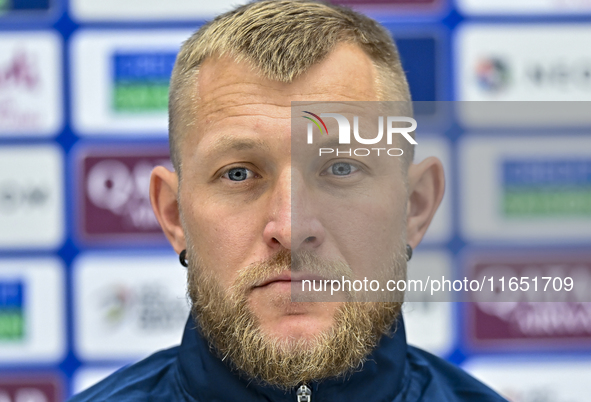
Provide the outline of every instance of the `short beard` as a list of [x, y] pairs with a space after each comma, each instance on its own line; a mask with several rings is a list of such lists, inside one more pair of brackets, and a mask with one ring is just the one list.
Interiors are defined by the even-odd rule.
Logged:
[[[335, 314], [333, 324], [330, 329], [319, 334], [310, 339], [275, 339], [262, 331], [257, 318], [248, 306], [247, 298], [254, 283], [258, 283], [275, 275], [292, 269], [292, 254], [288, 251], [282, 251], [269, 260], [251, 265], [241, 270], [235, 284], [226, 293], [195, 254], [189, 250], [188, 288], [192, 304], [192, 313], [198, 328], [221, 359], [227, 361], [248, 378], [258, 380], [285, 389], [302, 384], [334, 377], [344, 377], [359, 370], [384, 334], [391, 335], [392, 328], [401, 310], [402, 301], [376, 302], [343, 302]], [[398, 253], [395, 257], [395, 275], [400, 276], [402, 258], [405, 271], [405, 258]], [[331, 264], [307, 253], [304, 257], [308, 265], [313, 260], [325, 267]], [[292, 302], [288, 297], [285, 303]], [[302, 258], [294, 255], [295, 260]]]

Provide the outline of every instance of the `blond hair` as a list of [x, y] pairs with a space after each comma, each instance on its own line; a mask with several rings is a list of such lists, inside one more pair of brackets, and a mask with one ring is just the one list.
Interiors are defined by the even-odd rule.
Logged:
[[341, 42], [357, 44], [370, 58], [378, 71], [376, 87], [380, 100], [395, 100], [410, 101], [409, 89], [400, 61], [397, 49], [388, 31], [372, 19], [347, 8], [308, 0], [294, 1], [268, 0], [247, 4], [219, 16], [199, 29], [183, 45], [177, 57], [170, 82], [169, 103], [169, 135], [171, 158], [176, 171], [180, 173], [180, 163], [178, 149], [179, 137], [185, 128], [193, 124], [197, 102], [196, 79], [199, 67], [207, 57], [229, 55], [237, 61], [247, 61], [268, 79], [288, 83], [307, 71], [310, 67], [319, 62]]

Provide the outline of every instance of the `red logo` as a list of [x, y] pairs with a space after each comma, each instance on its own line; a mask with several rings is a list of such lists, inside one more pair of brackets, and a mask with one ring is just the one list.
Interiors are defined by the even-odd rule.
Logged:
[[7, 402], [61, 402], [63, 399], [62, 385], [58, 378], [50, 376], [32, 377], [27, 376], [17, 377], [10, 376], [6, 377], [0, 377], [0, 401]]
[[[468, 273], [475, 277], [495, 275], [495, 286], [501, 277], [507, 282], [503, 294], [498, 294], [496, 302], [480, 301], [466, 303], [467, 313], [467, 326], [470, 343], [477, 347], [496, 348], [526, 347], [558, 349], [589, 345], [591, 341], [591, 304], [588, 298], [588, 290], [591, 283], [591, 255], [582, 253], [560, 254], [550, 254], [546, 252], [533, 252], [520, 254], [500, 253], [496, 256], [487, 255], [475, 256], [468, 266]], [[554, 288], [564, 282], [561, 278], [571, 278], [575, 285], [570, 292], [556, 292]], [[515, 288], [529, 282], [530, 289], [536, 283], [538, 288], [536, 292], [520, 292]], [[511, 279], [513, 286], [514, 292], [508, 287]], [[528, 279], [522, 283], [521, 278]]]
[[127, 244], [140, 242], [157, 243], [166, 242], [161, 229], [153, 213], [149, 198], [149, 187], [151, 170], [156, 166], [163, 165], [172, 169], [167, 148], [163, 147], [140, 148], [129, 146], [114, 145], [109, 148], [96, 149], [86, 148], [79, 159], [79, 171], [81, 175], [78, 181], [79, 205], [79, 232], [83, 241], [93, 243]]

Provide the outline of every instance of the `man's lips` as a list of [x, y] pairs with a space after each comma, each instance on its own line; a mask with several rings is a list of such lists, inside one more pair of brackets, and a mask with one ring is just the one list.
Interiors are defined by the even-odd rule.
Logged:
[[254, 287], [263, 287], [275, 282], [291, 282], [292, 278], [291, 273], [285, 273], [268, 279], [257, 285]]
[[287, 272], [268, 279], [253, 287], [258, 287], [262, 287], [278, 282], [300, 282], [304, 280], [317, 281], [322, 281], [326, 278], [316, 275], [303, 273], [292, 275], [291, 272]]

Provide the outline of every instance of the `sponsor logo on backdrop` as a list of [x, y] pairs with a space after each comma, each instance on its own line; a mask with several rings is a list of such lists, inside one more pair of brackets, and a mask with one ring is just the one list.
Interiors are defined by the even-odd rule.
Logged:
[[[192, 35], [192, 30], [154, 30], [80, 30], [72, 37], [71, 44], [73, 82], [72, 87], [72, 122], [77, 134], [101, 136], [156, 136], [165, 138], [168, 131], [167, 101], [169, 80], [176, 55], [183, 41]], [[123, 1], [117, 0], [112, 3], [113, 10], [117, 10]], [[105, 5], [111, 1], [105, 3], [92, 1], [96, 4]], [[139, 7], [133, 6], [134, 16]], [[167, 2], [165, 7], [172, 8]], [[150, 8], [147, 4], [143, 8]]]
[[177, 0], [173, 2], [162, 0], [153, 0], [149, 2], [144, 2], [140, 8], [135, 0], [104, 0], [99, 2], [92, 0], [72, 0], [70, 7], [75, 18], [80, 20], [93, 21], [116, 20], [135, 21], [148, 20], [152, 21], [161, 20], [172, 20], [193, 21], [203, 19], [210, 19], [224, 12], [229, 11], [237, 6], [247, 2], [243, 0], [221, 0], [211, 1]]
[[[515, 346], [524, 347], [564, 348], [577, 346], [577, 342], [591, 343], [591, 305], [588, 290], [591, 286], [591, 254], [564, 254], [532, 253], [518, 255], [500, 252], [496, 256], [490, 255], [475, 256], [469, 260], [467, 268], [468, 275], [479, 278], [485, 276], [503, 277], [508, 282], [503, 292], [499, 292], [494, 295], [478, 295], [475, 302], [467, 304], [470, 341], [476, 346], [500, 348]], [[564, 286], [565, 278], [571, 278], [574, 285], [571, 292], [557, 293], [557, 289]], [[510, 278], [517, 278], [514, 282], [523, 289], [528, 282], [529, 292], [515, 292], [515, 286], [509, 287]]]
[[112, 54], [113, 72], [113, 92], [112, 107], [115, 112], [128, 113], [137, 113], [166, 112], [168, 104], [168, 95], [169, 81], [176, 57], [176, 52], [165, 52], [161, 53], [153, 52], [131, 53], [119, 51]]
[[6, 377], [0, 376], [0, 402], [61, 402], [63, 397], [63, 386], [60, 380], [52, 375], [40, 376], [28, 375], [19, 377], [11, 375]]
[[459, 100], [534, 101], [591, 101], [591, 53], [585, 48], [578, 47], [577, 43], [591, 38], [591, 29], [578, 25], [565, 25], [529, 26], [513, 24], [501, 27], [489, 25], [468, 25], [459, 30], [457, 38], [458, 72], [457, 77]]
[[24, 295], [26, 288], [25, 283], [21, 280], [0, 280], [0, 342], [5, 342], [22, 341], [25, 336], [25, 320]]
[[0, 214], [10, 214], [18, 212], [21, 209], [26, 209], [30, 212], [37, 210], [42, 210], [48, 203], [51, 195], [51, 191], [48, 183], [33, 184], [29, 183], [21, 183], [11, 180], [7, 180], [0, 183]]
[[157, 282], [148, 282], [134, 286], [124, 283], [112, 283], [97, 291], [97, 309], [105, 327], [115, 330], [127, 325], [131, 326], [140, 331], [165, 331], [172, 327], [182, 326], [186, 320], [186, 300], [178, 298], [178, 294], [171, 293], [167, 287]]
[[164, 236], [153, 213], [149, 197], [150, 173], [155, 166], [163, 165], [172, 170], [167, 148], [147, 148], [143, 150], [136, 147], [125, 147], [117, 146], [117, 153], [96, 149], [87, 148], [80, 155], [79, 161], [81, 176], [79, 182], [81, 220], [80, 218], [80, 232], [83, 240], [90, 242], [113, 242], [164, 241]]
[[75, 264], [76, 332], [76, 344], [79, 354], [85, 359], [112, 359], [121, 360], [134, 359], [151, 353], [155, 350], [172, 346], [179, 343], [188, 315], [189, 308], [186, 298], [186, 272], [179, 264], [174, 254], [147, 256], [108, 256], [90, 255], [81, 257]]
[[591, 158], [587, 159], [543, 160], [506, 160], [502, 162], [504, 198], [503, 203], [503, 210], [506, 216], [512, 218], [535, 217], [558, 217], [562, 216], [577, 217], [591, 217]]
[[529, 0], [458, 0], [457, 3], [462, 12], [468, 14], [486, 15], [487, 14], [499, 15], [548, 14], [570, 14], [591, 13], [591, 3], [587, 0], [537, 0], [533, 1]]
[[520, 83], [527, 89], [539, 91], [550, 90], [570, 91], [582, 93], [591, 92], [591, 62], [585, 60], [575, 61], [570, 63], [559, 60], [552, 62], [530, 60], [526, 62], [522, 70], [517, 69], [504, 59], [495, 57], [487, 57], [476, 62], [474, 68], [474, 77], [483, 93], [491, 94], [512, 88], [511, 74], [515, 74], [515, 83]]
[[17, 135], [27, 134], [34, 135], [50, 135], [55, 134], [61, 123], [61, 100], [60, 96], [61, 84], [60, 53], [58, 40], [53, 34], [29, 33], [24, 34], [4, 33], [0, 35], [0, 134]]
[[7, 90], [12, 87], [30, 91], [34, 91], [38, 89], [40, 85], [39, 65], [34, 55], [21, 50], [16, 50], [6, 64], [0, 67], [0, 89]]
[[0, 117], [3, 125], [9, 127], [34, 128], [39, 125], [41, 116], [38, 110], [34, 110], [20, 109], [16, 107], [14, 99], [19, 96], [28, 96], [33, 97], [39, 93], [40, 87], [39, 64], [35, 54], [20, 50], [13, 53], [11, 58], [3, 65], [0, 65], [0, 89], [2, 96], [2, 100], [0, 104]]
[[[490, 241], [518, 243], [546, 243], [557, 244], [587, 242], [591, 237], [591, 140], [588, 135], [572, 136], [563, 134], [517, 137], [511, 133], [498, 131], [499, 135], [483, 136], [471, 135], [461, 139], [459, 144], [462, 212], [461, 219], [463, 235], [470, 241]], [[548, 102], [533, 102], [525, 107], [535, 111], [537, 106]]]
[[[58, 260], [48, 259], [0, 259], [0, 361], [4, 364], [20, 364], [33, 362], [40, 363], [53, 363], [62, 359], [65, 345], [64, 313], [65, 309], [64, 298], [64, 286], [63, 267]], [[2, 378], [0, 374], [0, 384]]]
[[499, 92], [507, 88], [510, 78], [510, 72], [506, 63], [503, 59], [494, 57], [480, 59], [476, 65], [475, 72], [479, 87], [486, 92]]
[[566, 61], [560, 59], [552, 61], [533, 61], [527, 64], [525, 69], [524, 74], [529, 84], [541, 89], [554, 87], [563, 90], [591, 91], [591, 60], [585, 59]]
[[52, 146], [32, 146], [28, 147], [20, 146], [15, 147], [5, 146], [0, 149], [0, 225], [4, 230], [0, 231], [0, 247], [10, 248], [15, 247], [57, 247], [63, 239], [64, 230], [62, 153], [60, 149]]

